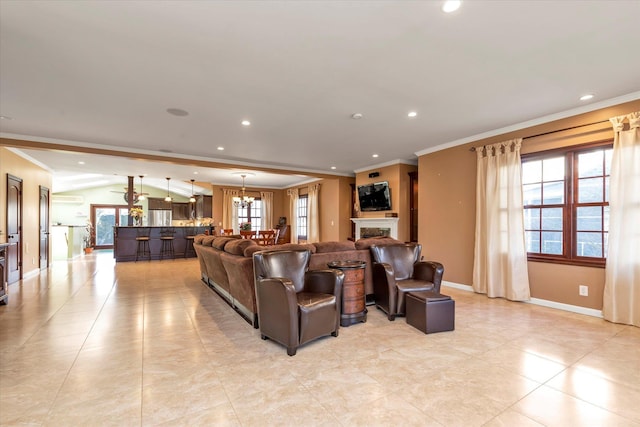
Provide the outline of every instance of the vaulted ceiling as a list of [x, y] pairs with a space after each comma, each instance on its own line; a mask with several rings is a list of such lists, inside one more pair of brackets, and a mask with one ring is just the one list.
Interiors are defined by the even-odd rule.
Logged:
[[[357, 170], [394, 161], [415, 162], [416, 153], [469, 140], [475, 136], [530, 121], [587, 111], [608, 104], [640, 98], [640, 57], [638, 53], [640, 1], [465, 1], [457, 12], [445, 14], [439, 1], [6, 1], [0, 2], [0, 116], [0, 137], [40, 142], [44, 148], [65, 148], [55, 152], [23, 148], [23, 153], [49, 167], [57, 177], [90, 172], [108, 177], [145, 174], [152, 180], [170, 176], [186, 182], [199, 170], [198, 181], [239, 185], [237, 173], [262, 167], [248, 184], [282, 188], [323, 175], [352, 175]], [[66, 148], [125, 155], [130, 161], [109, 155], [69, 154]], [[584, 94], [593, 94], [591, 101], [578, 100]]]

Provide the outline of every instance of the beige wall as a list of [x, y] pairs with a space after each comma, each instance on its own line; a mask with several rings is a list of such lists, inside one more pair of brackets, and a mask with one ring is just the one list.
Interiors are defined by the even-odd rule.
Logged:
[[[398, 163], [398, 164], [363, 171], [356, 174], [356, 185], [358, 186], [377, 182], [388, 181], [391, 195], [391, 212], [398, 213], [398, 239], [402, 241], [409, 241], [410, 237], [410, 227], [409, 204], [410, 198], [409, 173], [418, 170], [418, 166]], [[360, 212], [360, 216], [366, 218], [384, 217], [386, 212]], [[369, 174], [373, 172], [378, 172], [380, 175], [374, 178], [369, 178]]]
[[[354, 183], [354, 178], [350, 177], [337, 177], [330, 179], [321, 179], [312, 183], [320, 185], [319, 194], [319, 215], [320, 241], [344, 241], [351, 237], [351, 221], [350, 221], [352, 206], [352, 190], [350, 184]], [[285, 190], [282, 191], [284, 195], [282, 207], [289, 224], [290, 223], [289, 200]], [[308, 194], [308, 189], [309, 183], [304, 185], [291, 187], [290, 188], [298, 188], [300, 195]]]
[[[445, 280], [468, 285], [472, 283], [475, 219], [476, 154], [468, 150], [472, 147], [519, 137], [527, 137], [606, 120], [612, 117], [640, 110], [640, 100], [628, 103], [494, 137], [420, 156], [419, 161], [419, 241], [423, 244], [425, 258], [441, 261], [445, 266]], [[594, 309], [601, 309], [604, 283], [604, 269], [534, 262], [529, 262], [529, 274], [532, 297]], [[610, 123], [602, 123], [537, 137], [524, 139], [522, 150], [523, 154], [565, 146], [612, 139], [613, 135]], [[583, 297], [578, 295], [578, 285], [589, 285], [589, 297]]]
[[[6, 242], [6, 203], [7, 173], [22, 179], [22, 201], [23, 205], [22, 218], [23, 231], [22, 236], [22, 253], [23, 267], [22, 272], [23, 276], [39, 269], [39, 185], [51, 190], [52, 184], [52, 176], [48, 171], [16, 155], [4, 147], [0, 147], [0, 242]], [[51, 263], [51, 252], [48, 257]]]

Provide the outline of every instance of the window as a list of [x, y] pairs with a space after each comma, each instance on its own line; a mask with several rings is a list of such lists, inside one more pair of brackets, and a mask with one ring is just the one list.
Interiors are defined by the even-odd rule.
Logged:
[[239, 223], [247, 222], [251, 222], [251, 229], [257, 231], [261, 229], [261, 221], [262, 217], [261, 212], [262, 207], [260, 198], [256, 198], [253, 203], [244, 208], [240, 206], [237, 207], [238, 213], [238, 219]]
[[308, 195], [300, 195], [298, 199], [297, 210], [297, 233], [299, 241], [307, 241], [307, 232], [308, 228], [307, 219]]
[[611, 144], [593, 146], [550, 152], [523, 156], [522, 172], [525, 231], [526, 244], [529, 260], [547, 261], [583, 265], [599, 265], [604, 266], [606, 258], [609, 212], [608, 190], [612, 150]]

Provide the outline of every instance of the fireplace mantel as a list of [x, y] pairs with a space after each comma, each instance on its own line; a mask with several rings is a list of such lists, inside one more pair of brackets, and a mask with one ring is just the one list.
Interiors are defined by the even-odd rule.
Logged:
[[355, 223], [355, 239], [357, 240], [361, 238], [361, 228], [374, 228], [389, 229], [389, 236], [395, 239], [398, 239], [398, 225], [399, 217], [385, 217], [383, 218], [351, 218], [351, 221]]

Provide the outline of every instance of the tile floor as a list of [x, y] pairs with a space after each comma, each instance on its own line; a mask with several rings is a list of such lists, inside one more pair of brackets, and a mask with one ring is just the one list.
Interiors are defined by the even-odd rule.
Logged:
[[55, 262], [46, 273], [10, 286], [10, 305], [0, 308], [0, 425], [86, 426], [91, 425], [350, 426], [640, 426], [640, 328], [609, 323], [600, 319], [527, 304], [508, 302], [449, 288], [443, 290], [456, 299], [456, 331], [426, 336], [406, 324], [402, 318], [392, 322], [371, 306], [367, 323], [341, 329], [339, 338], [328, 337], [299, 348], [296, 356], [288, 357], [284, 348], [270, 341], [262, 341], [258, 333], [200, 281], [196, 259], [114, 264], [110, 252], [98, 253], [69, 262]]

